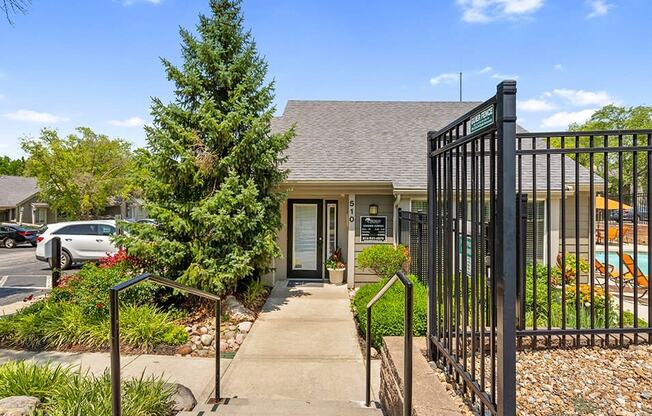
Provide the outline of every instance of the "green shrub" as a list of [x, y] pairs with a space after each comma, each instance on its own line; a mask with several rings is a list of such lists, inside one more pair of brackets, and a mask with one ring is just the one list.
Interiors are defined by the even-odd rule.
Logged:
[[[372, 323], [371, 327], [372, 337], [372, 345], [378, 349], [382, 344], [382, 336], [400, 336], [404, 334], [404, 304], [405, 289], [401, 283], [397, 281], [374, 306], [372, 312]], [[416, 276], [410, 275], [409, 279], [413, 284], [414, 312], [413, 319], [413, 331], [415, 336], [425, 336], [427, 328], [427, 289]], [[362, 332], [366, 334], [366, 304], [374, 297], [387, 281], [387, 279], [383, 279], [379, 282], [363, 286], [357, 291], [353, 299], [354, 312]]]
[[[109, 336], [110, 330], [108, 317], [89, 314], [79, 305], [71, 303], [57, 303], [44, 300], [38, 308], [28, 308], [16, 314], [0, 318], [0, 345], [28, 349], [57, 349], [81, 346], [91, 349], [107, 348], [109, 344]], [[187, 342], [188, 336], [183, 327], [175, 324], [168, 314], [159, 310], [153, 306], [125, 306], [120, 309], [120, 322], [121, 342], [125, 345], [141, 350], [148, 350], [161, 343], [177, 345]]]
[[[19, 395], [37, 396], [42, 403], [36, 413], [51, 416], [81, 416], [88, 415], [111, 416], [111, 383], [108, 371], [98, 377], [66, 367], [57, 366], [50, 364], [41, 365], [23, 361], [17, 362], [13, 361], [0, 365], [0, 397]], [[122, 382], [122, 407], [124, 416], [159, 416], [172, 415], [173, 404], [171, 400], [172, 390], [171, 385], [166, 385], [161, 378], [141, 376], [137, 379], [130, 379]]]
[[366, 248], [357, 256], [357, 266], [364, 268], [368, 268], [374, 271], [380, 278], [391, 278], [398, 270], [402, 270], [404, 263], [409, 259], [408, 251], [405, 246], [400, 245], [396, 246], [385, 244], [378, 244]]
[[[88, 314], [108, 316], [109, 290], [114, 286], [124, 281], [133, 274], [131, 266], [125, 262], [121, 262], [108, 267], [102, 267], [89, 263], [85, 265], [77, 274], [66, 277], [60, 285], [52, 291], [50, 297], [52, 301], [73, 303], [78, 305]], [[139, 284], [120, 293], [120, 305], [142, 305], [154, 302], [158, 288], [153, 283], [145, 282]]]

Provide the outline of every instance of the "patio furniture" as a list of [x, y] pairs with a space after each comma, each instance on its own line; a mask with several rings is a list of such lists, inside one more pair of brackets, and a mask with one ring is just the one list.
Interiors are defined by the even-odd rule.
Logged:
[[628, 274], [629, 276], [625, 281], [629, 286], [634, 287], [634, 281], [633, 277], [636, 276], [636, 280], [638, 284], [638, 288], [644, 289], [644, 293], [638, 297], [643, 297], [647, 293], [649, 286], [649, 279], [640, 269], [635, 263], [632, 257], [627, 253], [618, 253], [622, 261], [628, 270]]
[[[619, 233], [619, 229], [616, 227], [611, 227], [607, 229], [607, 238], [609, 242], [613, 242], [618, 240]], [[595, 241], [599, 244], [604, 244], [604, 229], [597, 229], [597, 241]], [[623, 227], [623, 232], [625, 235], [625, 227]]]
[[[594, 266], [597, 271], [604, 276], [605, 281], [604, 284], [597, 283], [603, 286], [607, 284], [609, 279], [610, 279], [617, 283], [619, 282], [619, 277], [620, 277], [618, 273], [614, 273], [614, 265], [609, 263], [608, 268], [597, 259], [594, 259]], [[623, 278], [625, 282], [629, 279], [631, 280], [632, 275], [628, 272], [623, 273]]]

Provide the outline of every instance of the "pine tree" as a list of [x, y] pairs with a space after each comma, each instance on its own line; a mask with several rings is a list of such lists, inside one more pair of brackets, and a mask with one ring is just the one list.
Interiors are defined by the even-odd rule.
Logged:
[[287, 173], [281, 169], [282, 154], [294, 135], [293, 130], [278, 134], [271, 134], [270, 125], [273, 115], [273, 83], [266, 82], [267, 64], [258, 53], [250, 32], [244, 30], [239, 0], [210, 0], [210, 16], [200, 15], [196, 35], [181, 28], [183, 65], [179, 67], [162, 58], [162, 62], [169, 79], [175, 84], [175, 101], [167, 104], [154, 97], [152, 106], [153, 126], [146, 129], [148, 147], [139, 154], [140, 167], [138, 175], [149, 215], [158, 221], [158, 226], [132, 225], [128, 234], [117, 239], [130, 253], [142, 259], [151, 270], [199, 288], [219, 293], [233, 290], [239, 280], [267, 272], [273, 257], [281, 254], [275, 239], [280, 225], [280, 206], [285, 195], [277, 190]]

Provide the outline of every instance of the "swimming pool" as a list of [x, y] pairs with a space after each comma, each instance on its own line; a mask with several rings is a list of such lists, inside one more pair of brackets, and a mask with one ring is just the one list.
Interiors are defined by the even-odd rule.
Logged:
[[[637, 260], [638, 266], [642, 273], [648, 275], [649, 260], [647, 252], [638, 252], [638, 258]], [[613, 265], [615, 271], [619, 271], [620, 259], [616, 252], [610, 250], [608, 260], [610, 265]], [[595, 258], [602, 263], [605, 264], [605, 255], [604, 251], [595, 251]], [[633, 251], [625, 251], [634, 259], [634, 255]], [[623, 270], [627, 271], [626, 267], [623, 263]]]

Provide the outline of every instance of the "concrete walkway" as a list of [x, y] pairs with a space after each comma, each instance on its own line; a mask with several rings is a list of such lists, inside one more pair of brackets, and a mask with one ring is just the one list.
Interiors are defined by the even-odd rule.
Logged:
[[[330, 285], [307, 285], [288, 288], [285, 282], [279, 282], [274, 288], [260, 315], [222, 379], [223, 397], [279, 399], [363, 401], [365, 393], [365, 370], [346, 287]], [[377, 398], [379, 371], [379, 361], [375, 360], [374, 372], [373, 397]]]
[[[183, 357], [156, 355], [122, 355], [121, 360], [121, 378], [132, 378], [140, 377], [143, 373], [147, 376], [153, 375], [158, 377], [162, 376], [166, 381], [183, 384], [191, 390], [200, 404], [209, 399], [214, 389], [214, 358]], [[53, 351], [38, 352], [7, 350], [0, 350], [0, 364], [12, 360], [28, 360], [40, 363], [50, 362], [54, 364], [77, 367], [96, 375], [100, 375], [105, 371], [110, 371], [110, 355], [106, 353], [68, 353]], [[221, 374], [225, 374], [232, 360], [228, 359], [221, 359]]]

